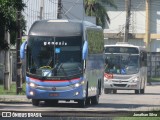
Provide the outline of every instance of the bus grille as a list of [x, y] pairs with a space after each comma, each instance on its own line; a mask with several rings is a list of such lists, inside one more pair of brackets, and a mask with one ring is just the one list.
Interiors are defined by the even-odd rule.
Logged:
[[114, 84], [115, 87], [126, 87], [127, 84]]

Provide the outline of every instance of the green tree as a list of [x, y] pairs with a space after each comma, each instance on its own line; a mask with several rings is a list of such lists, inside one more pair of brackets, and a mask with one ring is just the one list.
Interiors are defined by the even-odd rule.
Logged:
[[109, 24], [110, 23], [110, 19], [107, 13], [107, 10], [105, 6], [103, 5], [110, 5], [110, 6], [115, 8], [116, 9], [117, 7], [114, 2], [114, 0], [85, 0], [85, 12], [87, 16], [95, 16], [96, 18], [96, 24], [102, 26], [102, 28], [104, 28], [106, 24], [106, 22], [107, 20]]
[[[9, 31], [11, 36], [10, 39], [11, 37], [11, 43], [14, 44], [16, 40], [16, 35], [17, 27], [16, 23], [17, 9], [21, 11], [22, 11], [25, 6], [25, 4], [21, 1], [23, 0], [0, 0], [0, 50], [5, 49], [9, 48], [8, 47], [8, 43], [4, 40], [4, 35], [6, 31]], [[25, 21], [23, 15], [21, 18], [21, 29], [24, 30], [25, 30]]]

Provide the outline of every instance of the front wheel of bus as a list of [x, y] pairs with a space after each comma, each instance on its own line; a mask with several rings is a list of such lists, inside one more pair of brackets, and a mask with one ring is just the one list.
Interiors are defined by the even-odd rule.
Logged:
[[86, 100], [84, 98], [83, 100], [79, 100], [78, 103], [79, 107], [84, 108], [86, 104]]
[[97, 88], [96, 95], [95, 96], [91, 98], [91, 104], [93, 105], [97, 105], [99, 102], [99, 98], [101, 86], [98, 85], [98, 90]]
[[39, 100], [37, 99], [32, 99], [32, 105], [37, 106], [39, 105]]
[[140, 90], [135, 90], [135, 94], [140, 94]]

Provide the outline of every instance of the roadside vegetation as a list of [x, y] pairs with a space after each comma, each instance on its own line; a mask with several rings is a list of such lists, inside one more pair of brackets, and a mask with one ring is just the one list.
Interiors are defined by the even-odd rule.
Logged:
[[[4, 88], [3, 84], [0, 84], [0, 95], [16, 95], [16, 84], [14, 81], [11, 86], [10, 90], [4, 90]], [[22, 92], [18, 95], [25, 95], [25, 83], [23, 83], [22, 88]]]
[[148, 77], [148, 82], [160, 82], [160, 77], [150, 77], [152, 78]]

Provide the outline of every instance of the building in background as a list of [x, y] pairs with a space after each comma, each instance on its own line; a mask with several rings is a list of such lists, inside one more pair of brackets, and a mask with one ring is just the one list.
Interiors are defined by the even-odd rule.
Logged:
[[[160, 1], [158, 0], [131, 0], [131, 15], [129, 19], [129, 37], [128, 42], [134, 45], [142, 46], [146, 46], [149, 53], [148, 56], [148, 66], [149, 70], [148, 72], [149, 76], [160, 76], [160, 8]], [[107, 25], [105, 31], [104, 29], [105, 40], [105, 44], [114, 44], [117, 42], [122, 42], [124, 38], [124, 34], [126, 18], [125, 4], [125, 0], [114, 0], [116, 5], [117, 5], [117, 9], [113, 9], [112, 7], [108, 6], [106, 6], [108, 11], [109, 16], [111, 20], [111, 23]]]
[[[26, 5], [26, 6], [23, 12], [21, 13], [25, 16], [26, 24], [26, 30], [25, 34], [27, 35], [29, 30], [31, 26], [34, 22], [34, 21], [42, 19], [57, 19], [58, 5], [58, 0], [23, 0]], [[89, 17], [85, 15], [84, 8], [83, 4], [84, 6], [83, 0], [61, 0], [61, 10], [62, 18], [65, 19], [70, 19], [85, 20], [89, 21], [93, 23], [95, 23], [95, 17]]]
[[34, 21], [42, 19], [57, 19], [57, 12], [58, 4], [58, 0], [23, 0], [23, 1], [26, 5], [26, 7], [25, 7], [23, 12], [21, 13], [25, 16], [26, 24], [26, 32], [25, 32], [27, 36], [29, 30], [31, 26], [34, 22]]
[[84, 6], [84, 0], [61, 0], [62, 2], [62, 11], [61, 9], [62, 14], [62, 18], [66, 19], [70, 19], [85, 20], [91, 22], [95, 24], [96, 24], [96, 20], [95, 17], [91, 16], [93, 17], [87, 16], [85, 15]]

